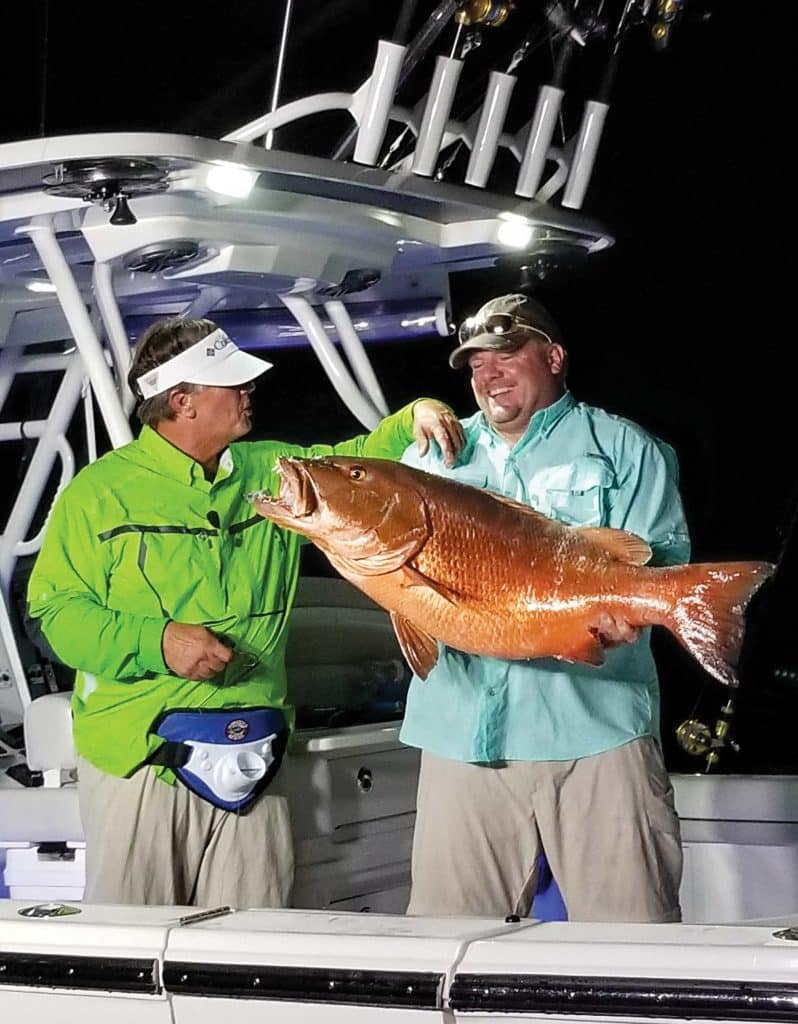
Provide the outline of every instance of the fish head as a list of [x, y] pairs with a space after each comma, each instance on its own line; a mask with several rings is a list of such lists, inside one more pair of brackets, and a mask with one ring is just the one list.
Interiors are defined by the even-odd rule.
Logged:
[[407, 467], [382, 459], [333, 456], [317, 458], [280, 457], [276, 467], [280, 480], [279, 494], [275, 497], [263, 492], [252, 496], [255, 509], [261, 516], [308, 537], [338, 563], [345, 563], [350, 570], [366, 575], [392, 571], [414, 556], [426, 541], [430, 533], [426, 503]]

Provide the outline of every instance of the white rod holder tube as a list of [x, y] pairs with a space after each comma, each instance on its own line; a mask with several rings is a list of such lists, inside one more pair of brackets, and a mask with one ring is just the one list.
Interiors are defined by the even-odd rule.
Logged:
[[58, 298], [77, 346], [93, 388], [113, 447], [117, 448], [132, 440], [132, 433], [109, 369], [104, 352], [91, 321], [69, 265], [50, 225], [32, 225], [17, 230], [30, 235], [51, 282], [56, 286]]
[[343, 348], [360, 388], [369, 398], [377, 409], [383, 416], [388, 415], [389, 409], [362, 340], [357, 333], [345, 304], [337, 300], [325, 302], [325, 308], [338, 334]]
[[359, 126], [354, 152], [354, 161], [361, 164], [374, 165], [377, 161], [384, 138], [406, 50], [406, 46], [380, 39], [372, 73], [369, 83], [362, 112], [358, 118]]
[[581, 207], [592, 173], [609, 106], [599, 101], [592, 100], [587, 102], [574, 152], [572, 161], [562, 200], [562, 206], [577, 209]]
[[493, 71], [490, 76], [486, 95], [475, 134], [471, 154], [465, 176], [465, 183], [477, 187], [485, 187], [495, 160], [498, 144], [513, 90], [517, 80], [513, 75]]
[[369, 430], [373, 430], [383, 417], [369, 400], [358, 389], [344, 363], [325, 331], [319, 317], [305, 298], [294, 295], [280, 295], [281, 300], [291, 312], [303, 330], [317, 357], [338, 394], [355, 417]]
[[515, 191], [517, 195], [527, 198], [534, 197], [541, 180], [549, 149], [556, 125], [564, 93], [562, 89], [551, 85], [541, 85], [537, 104], [519, 173]]
[[428, 177], [432, 175], [440, 152], [442, 138], [446, 127], [463, 64], [462, 60], [438, 56], [422, 119], [413, 159], [412, 170], [415, 174]]
[[135, 398], [127, 384], [127, 376], [131, 363], [131, 350], [130, 345], [113, 289], [112, 269], [109, 263], [99, 261], [94, 264], [92, 281], [98, 307], [111, 352], [117, 377], [117, 388], [125, 414], [129, 416], [135, 404]]

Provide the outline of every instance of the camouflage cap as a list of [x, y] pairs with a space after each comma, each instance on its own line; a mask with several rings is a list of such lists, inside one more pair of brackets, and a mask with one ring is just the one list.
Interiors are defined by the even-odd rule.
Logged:
[[486, 349], [504, 351], [512, 351], [521, 347], [532, 337], [563, 345], [562, 335], [554, 319], [542, 304], [522, 294], [508, 294], [489, 300], [473, 316], [466, 319], [459, 329], [458, 338], [459, 344], [449, 356], [450, 367], [457, 369], [463, 367], [472, 351]]

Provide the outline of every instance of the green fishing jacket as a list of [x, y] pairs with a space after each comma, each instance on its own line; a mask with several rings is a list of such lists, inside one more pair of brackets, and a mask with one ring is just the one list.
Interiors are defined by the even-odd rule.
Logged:
[[[73, 698], [74, 736], [78, 752], [101, 770], [116, 776], [129, 776], [162, 742], [148, 733], [152, 723], [164, 710], [286, 705], [285, 650], [288, 620], [299, 573], [300, 537], [255, 514], [245, 494], [263, 489], [276, 493], [280, 486], [275, 467], [278, 456], [360, 455], [398, 459], [412, 439], [412, 405], [385, 419], [373, 432], [336, 445], [299, 446], [269, 441], [232, 444], [222, 456], [214, 482], [206, 481], [202, 466], [145, 426], [136, 440], [105, 455], [79, 472], [55, 502], [28, 585], [28, 613], [59, 660], [77, 669]], [[167, 621], [205, 625], [236, 650], [236, 655], [216, 682], [194, 681], [171, 674], [163, 660], [161, 638]]]

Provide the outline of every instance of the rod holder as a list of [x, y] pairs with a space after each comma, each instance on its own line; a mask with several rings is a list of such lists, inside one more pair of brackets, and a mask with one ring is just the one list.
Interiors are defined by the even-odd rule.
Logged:
[[516, 185], [515, 193], [525, 198], [533, 198], [539, 187], [561, 106], [564, 91], [556, 86], [543, 84], [540, 89], [538, 99]]
[[413, 173], [428, 177], [433, 174], [440, 151], [441, 143], [446, 127], [463, 64], [462, 60], [438, 56], [419, 131], [412, 167]]
[[590, 100], [586, 105], [568, 176], [563, 195], [562, 206], [577, 209], [581, 208], [585, 193], [590, 180], [609, 105], [600, 101]]
[[495, 160], [499, 140], [514, 87], [517, 80], [515, 76], [493, 70], [490, 75], [485, 100], [483, 104], [465, 177], [466, 184], [483, 188], [487, 182]]
[[373, 71], [366, 92], [362, 114], [358, 119], [359, 125], [354, 154], [355, 162], [373, 166], [377, 161], [387, 128], [390, 114], [406, 50], [405, 46], [385, 40], [379, 40]]

